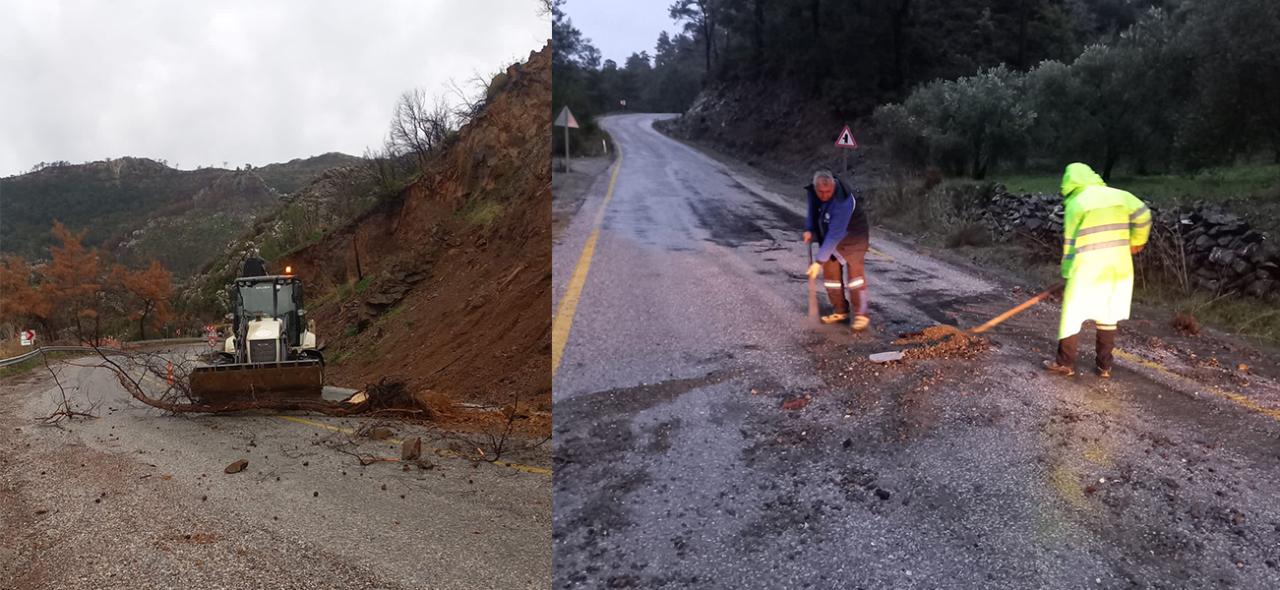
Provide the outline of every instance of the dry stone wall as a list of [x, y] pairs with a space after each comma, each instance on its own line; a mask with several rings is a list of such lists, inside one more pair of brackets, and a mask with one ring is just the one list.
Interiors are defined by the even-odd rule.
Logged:
[[[1154, 224], [1152, 239], [1162, 252], [1182, 253], [1180, 257], [1143, 256], [1138, 263], [1162, 272], [1181, 273], [1184, 266], [1186, 279], [1192, 287], [1217, 294], [1233, 292], [1272, 302], [1280, 302], [1280, 245], [1265, 233], [1255, 229], [1243, 217], [1220, 206], [1201, 203], [1190, 206], [1164, 208], [1152, 207]], [[964, 201], [980, 203], [980, 220], [990, 229], [997, 240], [1008, 241], [1027, 236], [1037, 241], [1059, 244], [1062, 236], [1063, 210], [1061, 196], [1048, 194], [1017, 194], [1008, 192], [1001, 184], [956, 188], [950, 190], [971, 190], [974, 194], [963, 197]]]

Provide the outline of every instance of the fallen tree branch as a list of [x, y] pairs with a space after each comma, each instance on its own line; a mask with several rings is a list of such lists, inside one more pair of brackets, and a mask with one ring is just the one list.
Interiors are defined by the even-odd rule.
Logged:
[[[298, 411], [313, 412], [331, 416], [347, 416], [367, 412], [373, 405], [375, 396], [367, 396], [357, 404], [318, 399], [247, 399], [213, 403], [196, 400], [190, 393], [186, 383], [190, 372], [183, 364], [174, 368], [172, 383], [167, 369], [162, 371], [156, 363], [143, 363], [144, 371], [163, 380], [169, 385], [159, 396], [148, 394], [138, 379], [132, 377], [127, 369], [95, 347], [103, 362], [103, 366], [113, 371], [122, 387], [135, 399], [150, 406], [174, 413], [211, 413], [253, 410]], [[173, 362], [165, 358], [166, 363]]]
[[64, 386], [62, 384], [57, 373], [50, 364], [48, 360], [47, 354], [41, 351], [40, 355], [46, 369], [52, 377], [60, 393], [61, 399], [59, 403], [51, 414], [41, 419], [41, 423], [47, 425], [54, 425], [65, 419], [73, 419], [79, 417], [92, 419], [97, 417], [89, 412], [83, 412], [73, 409]]

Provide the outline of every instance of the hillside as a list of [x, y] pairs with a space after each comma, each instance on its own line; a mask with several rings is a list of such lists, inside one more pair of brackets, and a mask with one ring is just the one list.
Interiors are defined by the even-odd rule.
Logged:
[[438, 391], [455, 399], [508, 403], [516, 396], [540, 409], [550, 410], [550, 165], [550, 50], [548, 46], [496, 78], [485, 110], [460, 131], [455, 141], [417, 181], [392, 200], [318, 243], [283, 258], [282, 263], [293, 265], [307, 282], [314, 302], [310, 307], [332, 364], [330, 375], [333, 381], [363, 386], [384, 376], [403, 375], [415, 392]]
[[258, 248], [265, 259], [274, 261], [284, 254], [318, 242], [327, 235], [340, 229], [379, 203], [395, 199], [397, 194], [388, 194], [368, 165], [360, 164], [327, 169], [308, 184], [290, 194], [282, 196], [274, 208], [232, 230], [231, 237], [212, 245], [208, 251], [215, 254], [188, 280], [180, 299], [181, 307], [198, 314], [219, 316], [226, 312], [225, 286], [239, 273], [242, 262], [252, 248]]
[[[233, 241], [207, 270], [195, 278], [184, 297], [190, 300], [219, 296], [252, 241], [262, 249], [272, 271], [290, 265], [306, 284], [308, 317], [315, 320], [328, 365], [328, 381], [358, 388], [386, 377], [405, 379], [415, 396], [438, 391], [456, 400], [509, 403], [516, 397], [542, 410], [550, 410], [550, 143], [550, 48], [546, 47], [493, 79], [483, 111], [463, 127], [409, 187], [392, 194], [381, 194], [369, 169], [359, 166], [332, 170], [294, 195], [289, 207], [259, 220], [252, 230]], [[303, 244], [287, 254], [275, 256], [275, 244]], [[304, 225], [287, 218], [307, 211], [317, 219]], [[312, 235], [289, 237], [303, 226], [317, 228]], [[364, 211], [343, 224], [343, 212]]]
[[[802, 186], [808, 182], [807, 175], [820, 168], [829, 168], [840, 173], [845, 155], [832, 145], [845, 122], [820, 102], [807, 101], [792, 88], [724, 84], [701, 92], [686, 113], [677, 119], [659, 123], [660, 130], [679, 138], [710, 146], [732, 155], [753, 166]], [[879, 176], [886, 166], [870, 136], [865, 135], [858, 120], [848, 121], [860, 146], [847, 155], [850, 168], [865, 179]]]
[[304, 187], [330, 169], [354, 165], [361, 162], [361, 158], [336, 152], [332, 152], [312, 157], [294, 159], [287, 162], [264, 165], [253, 170], [266, 184], [283, 194], [290, 194]]
[[85, 242], [111, 251], [124, 262], [136, 265], [155, 258], [181, 278], [198, 269], [249, 221], [276, 207], [282, 194], [293, 192], [331, 167], [360, 162], [359, 158], [334, 153], [248, 170], [205, 169], [179, 170], [152, 159], [128, 157], [76, 165], [64, 164], [48, 166], [29, 173], [0, 179], [0, 252], [19, 254], [31, 259], [46, 257], [51, 238], [48, 231], [55, 217], [73, 230], [86, 232]]

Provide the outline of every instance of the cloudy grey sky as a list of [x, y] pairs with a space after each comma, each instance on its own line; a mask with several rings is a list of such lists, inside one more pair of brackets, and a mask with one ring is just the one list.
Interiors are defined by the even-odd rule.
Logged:
[[491, 74], [541, 48], [550, 36], [549, 16], [538, 15], [539, 0], [231, 0], [180, 2], [153, 0], [94, 1], [0, 0], [0, 177], [28, 171], [36, 162], [62, 160], [78, 163], [128, 155], [165, 159], [187, 170], [202, 165], [265, 164], [337, 150], [359, 156], [367, 146], [380, 145], [398, 95], [416, 86], [431, 94], [446, 93], [451, 78], [463, 84], [476, 72]]
[[682, 29], [668, 17], [671, 0], [568, 0], [562, 8], [577, 29], [599, 49], [604, 59], [612, 59], [621, 66], [633, 52], [648, 51], [652, 57], [659, 33], [664, 30], [673, 33]]

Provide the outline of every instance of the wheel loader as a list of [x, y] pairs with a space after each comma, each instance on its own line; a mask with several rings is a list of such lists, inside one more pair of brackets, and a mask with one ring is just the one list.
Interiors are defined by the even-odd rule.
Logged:
[[228, 314], [232, 329], [213, 365], [195, 368], [191, 377], [191, 394], [199, 402], [218, 403], [259, 399], [317, 399], [322, 397], [324, 362], [316, 343], [314, 320], [305, 321], [302, 281], [290, 274], [281, 275], [243, 276], [235, 279], [229, 288], [232, 313]]

